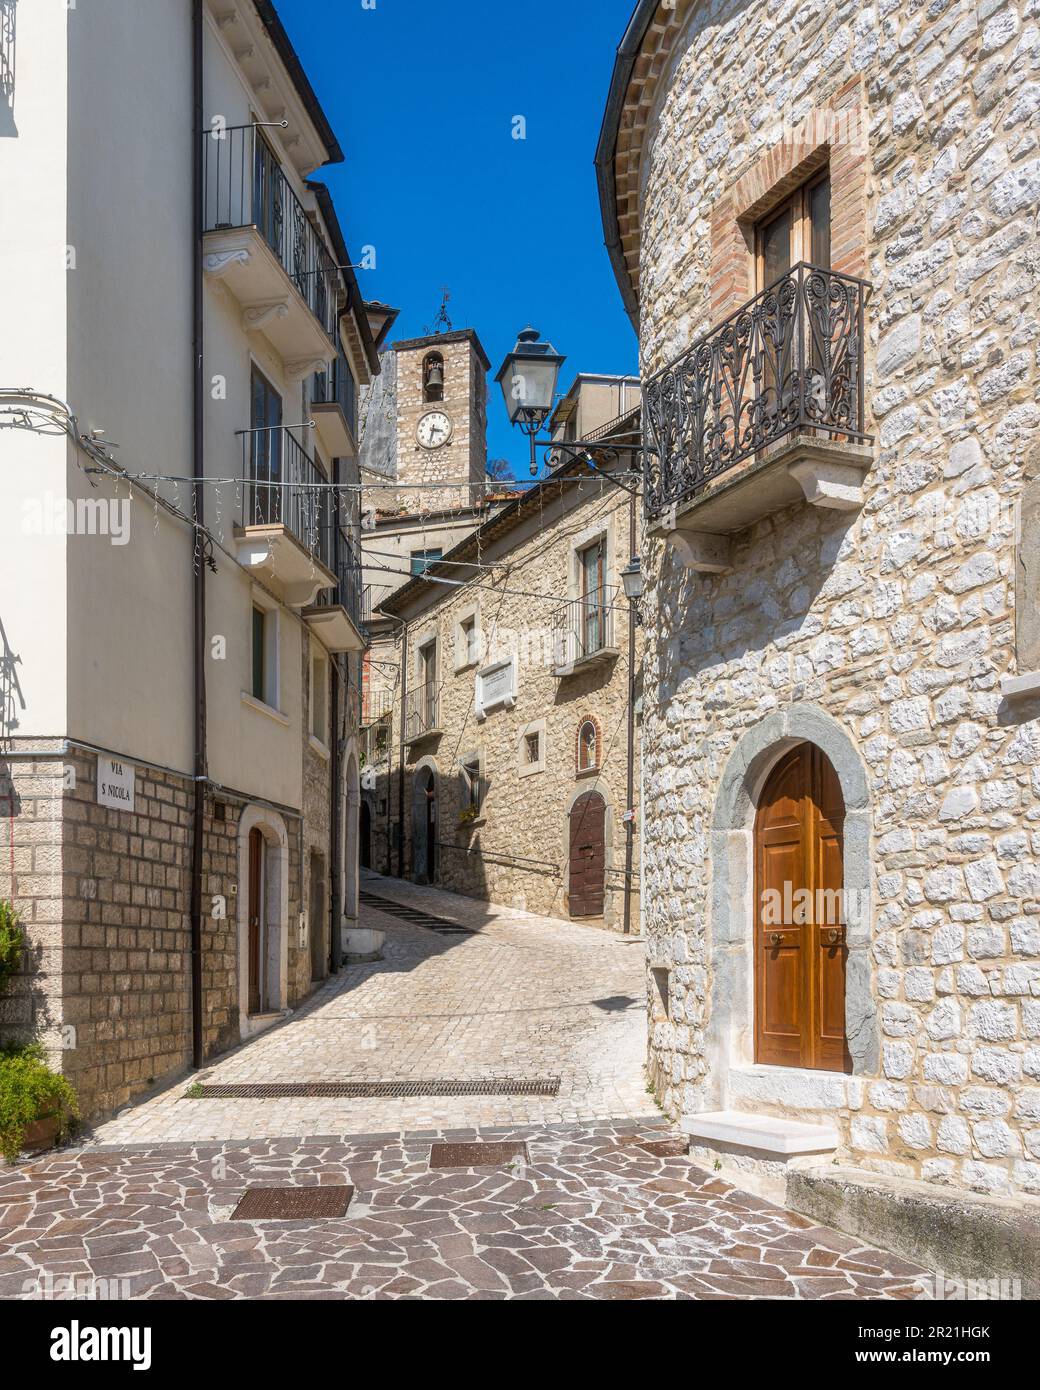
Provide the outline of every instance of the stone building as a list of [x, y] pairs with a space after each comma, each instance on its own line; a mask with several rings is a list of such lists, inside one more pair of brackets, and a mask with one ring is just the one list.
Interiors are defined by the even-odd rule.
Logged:
[[[638, 809], [638, 731], [629, 716], [632, 638], [631, 611], [619, 578], [630, 559], [638, 504], [625, 479], [632, 457], [605, 444], [592, 453], [611, 477], [593, 473], [583, 456], [568, 454], [547, 478], [500, 507], [442, 557], [432, 560], [380, 604], [388, 626], [384, 645], [372, 648], [373, 690], [382, 687], [382, 722], [367, 729], [362, 821], [371, 827], [373, 866], [479, 898], [549, 914], [569, 914], [617, 929], [638, 927], [638, 824], [625, 811]], [[638, 412], [631, 411], [604, 435], [636, 443]]]
[[356, 914], [362, 624], [356, 398], [376, 372], [380, 306], [365, 307], [330, 195], [313, 174], [343, 154], [270, 0], [179, 0], [148, 7], [102, 0], [89, 6], [19, 6], [13, 129], [0, 143], [0, 242], [9, 297], [0, 348], [1, 639], [0, 894], [12, 898], [28, 932], [29, 956], [0, 1022], [3, 1035], [34, 1033], [77, 1086], [84, 1117], [97, 1117], [278, 1020], [338, 961], [341, 926]]
[[[622, 295], [640, 336], [646, 455], [644, 864], [651, 1072], [660, 1103], [689, 1129], [700, 1152], [777, 1185], [789, 1168], [843, 1161], [847, 1188], [898, 1202], [908, 1183], [997, 1196], [1040, 1193], [1040, 690], [1035, 553], [1038, 436], [1037, 70], [1040, 32], [1028, 0], [770, 6], [745, 0], [641, 0], [619, 50], [597, 160], [606, 235]], [[964, 1209], [946, 1195], [928, 1208], [932, 1222]], [[852, 1197], [834, 1200], [831, 1219], [854, 1221]], [[772, 915], [786, 888], [813, 895]], [[819, 903], [836, 889], [845, 901], [837, 918]], [[804, 1201], [809, 1179], [790, 1178], [787, 1191]]]

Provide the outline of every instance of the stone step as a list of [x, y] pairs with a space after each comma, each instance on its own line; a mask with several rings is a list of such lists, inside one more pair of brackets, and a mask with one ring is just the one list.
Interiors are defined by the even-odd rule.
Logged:
[[785, 1157], [807, 1154], [821, 1154], [835, 1151], [839, 1143], [838, 1132], [830, 1126], [812, 1125], [786, 1118], [729, 1110], [685, 1116], [680, 1123], [680, 1128], [694, 1140], [704, 1144], [724, 1144], [739, 1148]]

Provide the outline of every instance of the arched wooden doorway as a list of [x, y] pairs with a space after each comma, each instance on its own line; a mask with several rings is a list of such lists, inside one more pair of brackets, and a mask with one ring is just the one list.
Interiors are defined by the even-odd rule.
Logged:
[[569, 855], [569, 910], [572, 917], [578, 918], [603, 916], [605, 900], [606, 846], [605, 835], [606, 804], [599, 792], [588, 792], [577, 799], [570, 810]]
[[359, 857], [360, 867], [364, 869], [372, 869], [372, 818], [370, 804], [365, 800], [361, 801], [359, 816]]
[[800, 743], [783, 755], [767, 779], [760, 796], [755, 824], [755, 1058], [758, 1063], [845, 1072], [853, 1070], [845, 1030], [845, 980], [847, 955], [844, 908], [843, 839], [845, 808], [837, 773], [824, 753], [812, 743]]

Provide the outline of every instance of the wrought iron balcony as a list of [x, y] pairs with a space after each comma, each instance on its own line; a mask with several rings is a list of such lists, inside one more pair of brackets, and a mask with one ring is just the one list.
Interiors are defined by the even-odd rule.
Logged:
[[363, 726], [360, 731], [360, 744], [365, 767], [374, 767], [388, 761], [392, 729], [392, 723], [389, 716], [368, 725]]
[[[206, 235], [206, 272], [215, 278], [225, 279], [244, 307], [247, 328], [263, 328], [281, 352], [303, 358], [309, 353], [331, 357], [338, 340], [339, 298], [343, 283], [334, 256], [288, 180], [270, 145], [256, 128], [250, 126], [204, 135], [204, 231]], [[296, 319], [286, 276], [316, 323], [311, 334]]]
[[439, 691], [436, 683], [430, 681], [407, 692], [405, 703], [405, 741], [410, 744], [439, 733]]
[[620, 602], [621, 591], [615, 587], [605, 587], [593, 595], [570, 601], [557, 610], [553, 617], [553, 654], [554, 670], [557, 675], [565, 675], [590, 662], [609, 659], [617, 655], [614, 639], [615, 628], [614, 617], [615, 606]]
[[864, 443], [864, 309], [870, 286], [861, 280], [802, 262], [693, 344], [679, 359], [644, 384], [644, 460], [646, 512], [651, 518], [699, 496], [720, 476], [788, 436], [807, 435], [835, 443], [856, 445]]
[[279, 428], [250, 430], [243, 433], [243, 499], [242, 522], [244, 527], [284, 526], [308, 552], [330, 571], [334, 565], [333, 533], [336, 520], [336, 497], [325, 476], [289, 429]]

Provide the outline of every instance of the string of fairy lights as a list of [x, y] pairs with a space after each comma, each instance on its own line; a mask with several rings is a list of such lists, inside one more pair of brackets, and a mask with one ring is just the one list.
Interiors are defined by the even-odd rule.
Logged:
[[[377, 534], [379, 520], [414, 522], [423, 553], [429, 552], [430, 531], [441, 532], [455, 521], [489, 511], [495, 501], [509, 502], [533, 493], [538, 502], [543, 526], [547, 490], [559, 498], [568, 486], [603, 495], [620, 484], [636, 485], [641, 475], [630, 470], [545, 477], [531, 481], [489, 478], [485, 484], [451, 482], [341, 481], [179, 474], [143, 470], [133, 471], [110, 454], [115, 445], [96, 434], [84, 434], [71, 407], [55, 397], [28, 389], [0, 390], [0, 428], [25, 428], [44, 435], [65, 435], [87, 462], [81, 467], [93, 488], [97, 477], [138, 490], [150, 499], [155, 515], [154, 529], [158, 531], [160, 510], [192, 528], [195, 538], [195, 566], [205, 563], [215, 570], [214, 549], [235, 558], [223, 543], [225, 521], [240, 518], [258, 523], [290, 516], [293, 529], [315, 557], [323, 535], [332, 533], [341, 504], [349, 505], [351, 513], [366, 511], [371, 525], [362, 528], [362, 570], [393, 579], [419, 579], [449, 587], [487, 589], [481, 578], [510, 571], [508, 562], [484, 563], [481, 523], [474, 532], [477, 559], [455, 560], [438, 555], [420, 572], [372, 562], [405, 560], [399, 552], [377, 549], [363, 538]], [[365, 499], [377, 504], [380, 493], [442, 495], [452, 503], [436, 510], [437, 527], [427, 527], [430, 514], [425, 509], [389, 511], [361, 507]], [[508, 587], [498, 582], [490, 586], [495, 593], [560, 605], [559, 595]], [[213, 501], [213, 528], [199, 518], [196, 498], [201, 487]], [[434, 566], [466, 571], [466, 578], [452, 578], [428, 572]], [[617, 606], [603, 598], [598, 604], [604, 611]], [[233, 507], [226, 508], [226, 491], [233, 493]], [[597, 448], [610, 448], [610, 441], [597, 441]], [[468, 491], [471, 500], [459, 500]]]

